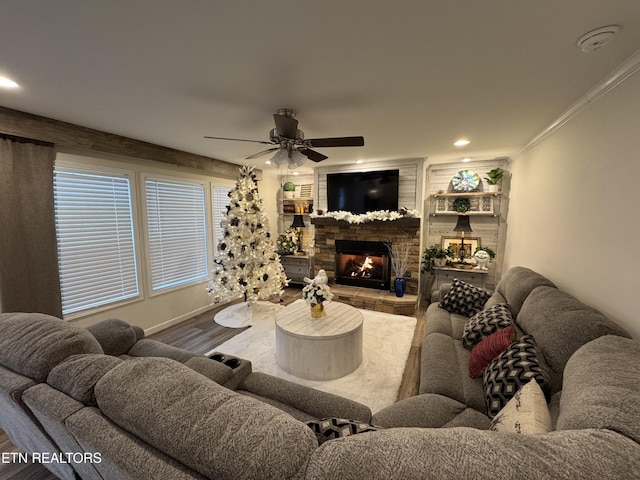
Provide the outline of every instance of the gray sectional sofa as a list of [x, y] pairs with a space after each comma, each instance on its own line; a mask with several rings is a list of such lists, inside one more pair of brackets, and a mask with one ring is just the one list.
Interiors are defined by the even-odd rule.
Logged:
[[[489, 432], [481, 378], [467, 378], [469, 350], [461, 346], [462, 329], [468, 318], [449, 313], [434, 303], [427, 309], [427, 329], [423, 343], [420, 393], [374, 414], [361, 404], [251, 371], [250, 364], [242, 362], [235, 368], [143, 338], [142, 331], [116, 320], [86, 330], [40, 314], [0, 314], [0, 426], [14, 442], [29, 452], [83, 453], [83, 462], [71, 456], [68, 463], [47, 464], [61, 479], [153, 479], [363, 479], [570, 479], [637, 478], [640, 467], [640, 356], [640, 343], [604, 316], [556, 288], [549, 280], [519, 266], [506, 272], [487, 305], [508, 304], [520, 333], [534, 335], [550, 379], [550, 406], [555, 430], [546, 434], [530, 435]], [[324, 417], [344, 417], [381, 428], [320, 443], [305, 422]]]

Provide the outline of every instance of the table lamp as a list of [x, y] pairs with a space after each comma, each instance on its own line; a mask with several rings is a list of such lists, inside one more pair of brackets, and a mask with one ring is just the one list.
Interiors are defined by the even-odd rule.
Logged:
[[464, 245], [464, 237], [465, 233], [472, 233], [473, 231], [470, 226], [470, 218], [466, 215], [458, 215], [457, 223], [453, 230], [453, 231], [457, 232], [461, 232], [461, 243], [460, 247], [459, 252], [460, 263], [464, 263], [466, 253]]

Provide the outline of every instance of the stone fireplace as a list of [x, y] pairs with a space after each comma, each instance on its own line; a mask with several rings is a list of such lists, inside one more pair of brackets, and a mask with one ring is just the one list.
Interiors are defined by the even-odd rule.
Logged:
[[[396, 275], [391, 266], [388, 267], [389, 281], [377, 280], [369, 282], [369, 272], [364, 275], [350, 275], [367, 263], [367, 250], [375, 257], [388, 257], [388, 252], [384, 244], [398, 242], [407, 236], [411, 242], [411, 246], [407, 270], [404, 276], [407, 283], [406, 294], [417, 295], [420, 270], [420, 218], [403, 218], [392, 221], [373, 221], [360, 224], [351, 224], [347, 222], [330, 218], [315, 217], [311, 219], [315, 229], [315, 274], [319, 269], [324, 269], [332, 283], [361, 286], [389, 291], [393, 290], [393, 281]], [[345, 244], [347, 252], [340, 252], [344, 255], [352, 255], [346, 258], [344, 265], [337, 263], [337, 249], [344, 250]], [[364, 252], [356, 253], [351, 249], [353, 242], [365, 244]], [[384, 267], [380, 265], [376, 274], [383, 276]], [[349, 279], [345, 279], [344, 270], [349, 271], [348, 275]], [[360, 283], [345, 283], [354, 280]], [[343, 257], [338, 257], [342, 263]], [[373, 244], [377, 245], [374, 250]]]

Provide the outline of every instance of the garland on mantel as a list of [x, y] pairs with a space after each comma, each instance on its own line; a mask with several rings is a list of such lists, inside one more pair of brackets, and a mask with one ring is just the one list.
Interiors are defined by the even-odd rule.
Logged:
[[385, 210], [368, 212], [364, 214], [355, 214], [345, 211], [341, 211], [325, 212], [321, 214], [314, 213], [310, 214], [310, 218], [331, 218], [336, 220], [345, 221], [351, 224], [360, 224], [375, 221], [392, 221], [404, 218], [420, 218], [420, 212], [416, 210], [401, 209], [401, 211], [393, 211]]

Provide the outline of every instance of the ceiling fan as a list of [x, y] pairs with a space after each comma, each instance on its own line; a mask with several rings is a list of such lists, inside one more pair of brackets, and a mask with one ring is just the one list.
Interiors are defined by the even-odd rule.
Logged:
[[296, 168], [300, 166], [308, 159], [314, 162], [318, 162], [329, 158], [311, 148], [363, 146], [364, 140], [363, 136], [329, 138], [304, 139], [304, 132], [298, 129], [298, 120], [295, 119], [296, 110], [281, 108], [274, 114], [275, 128], [271, 129], [269, 135], [270, 141], [250, 140], [223, 137], [205, 136], [205, 138], [222, 140], [243, 141], [275, 146], [252, 155], [245, 159], [253, 159], [276, 151], [270, 162], [276, 166], [286, 165], [290, 168]]

